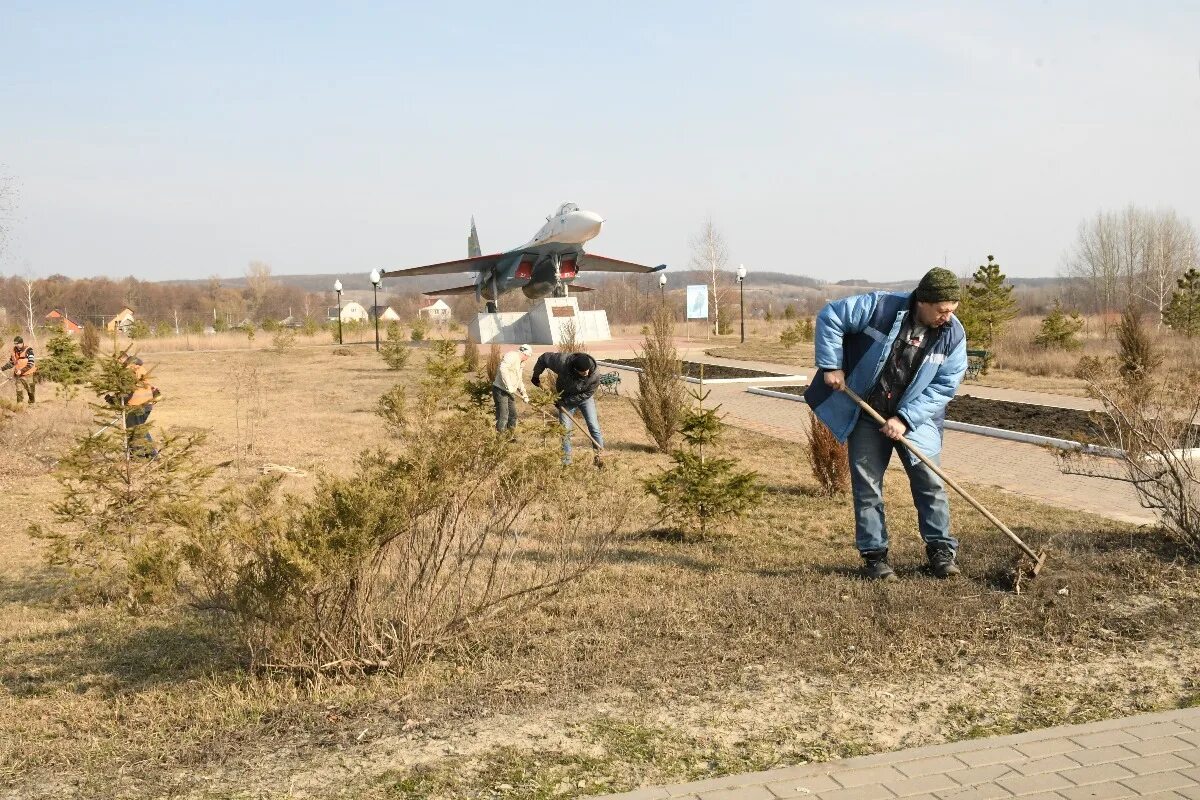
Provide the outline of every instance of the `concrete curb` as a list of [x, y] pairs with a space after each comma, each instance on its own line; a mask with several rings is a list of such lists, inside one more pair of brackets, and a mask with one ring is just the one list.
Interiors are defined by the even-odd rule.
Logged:
[[[778, 375], [749, 378], [706, 379], [702, 382], [706, 385], [731, 384], [741, 384], [784, 381], [789, 382], [807, 381], [809, 376], [801, 375]], [[640, 374], [643, 370], [629, 365], [616, 363], [597, 359], [597, 365], [617, 369], [635, 372]], [[698, 384], [702, 383], [699, 379], [681, 375], [680, 379], [689, 383]]]

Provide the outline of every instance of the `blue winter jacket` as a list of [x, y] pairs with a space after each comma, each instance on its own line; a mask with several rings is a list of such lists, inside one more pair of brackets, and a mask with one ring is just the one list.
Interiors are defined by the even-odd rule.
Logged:
[[[805, 400], [840, 442], [845, 442], [857, 423], [861, 410], [845, 392], [830, 389], [824, 382], [824, 370], [843, 369], [847, 386], [865, 398], [878, 380], [910, 305], [910, 293], [876, 292], [844, 298], [828, 303], [817, 316], [815, 335], [817, 373], [805, 394]], [[949, 323], [936, 330], [937, 339], [929, 346], [925, 357], [900, 401], [897, 414], [908, 426], [907, 438], [925, 455], [934, 456], [940, 452], [945, 409], [965, 374], [967, 361], [965, 330], [957, 318], [952, 316]], [[905, 452], [911, 463], [917, 459]]]

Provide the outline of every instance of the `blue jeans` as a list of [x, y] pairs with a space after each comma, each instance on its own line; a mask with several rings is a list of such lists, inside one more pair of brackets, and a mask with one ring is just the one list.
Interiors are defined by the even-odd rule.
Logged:
[[588, 430], [594, 440], [593, 449], [597, 451], [604, 446], [599, 424], [594, 396], [590, 397], [578, 406], [559, 406], [559, 420], [566, 430], [563, 439], [563, 464], [570, 464], [572, 460], [572, 452], [571, 433], [574, 426], [571, 418], [567, 412], [579, 411], [582, 415]]
[[[856, 523], [856, 545], [860, 553], [888, 549], [889, 543], [883, 500], [883, 485], [884, 475], [894, 450], [904, 450], [903, 444], [889, 439], [879, 432], [879, 425], [863, 413], [848, 440], [849, 461]], [[911, 464], [902, 451], [901, 460], [909, 479], [912, 496], [917, 513], [920, 533], [928, 547], [947, 545], [956, 551], [959, 543], [951, 534], [948, 498], [942, 480], [924, 463]], [[935, 463], [940, 463], [936, 455], [930, 458]]]

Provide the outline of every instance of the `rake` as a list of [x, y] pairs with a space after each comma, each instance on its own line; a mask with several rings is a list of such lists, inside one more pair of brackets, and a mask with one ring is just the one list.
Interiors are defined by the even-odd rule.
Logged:
[[[904, 436], [898, 440], [913, 454], [1002, 532], [1032, 561], [1031, 574], [1036, 577], [1044, 565], [1046, 558], [1046, 552], [1037, 553], [1000, 520], [957, 483], [942, 471], [940, 467], [918, 449]], [[886, 425], [886, 420], [851, 389], [843, 383], [842, 389], [861, 409], [881, 425]]]
[[[561, 410], [567, 414], [574, 424], [574, 427], [584, 433], [587, 438], [599, 452], [605, 450], [592, 436], [586, 425], [581, 424], [571, 411], [561, 406], [556, 406]], [[538, 410], [549, 421], [554, 422], [553, 418], [543, 409], [522, 398], [525, 403]]]

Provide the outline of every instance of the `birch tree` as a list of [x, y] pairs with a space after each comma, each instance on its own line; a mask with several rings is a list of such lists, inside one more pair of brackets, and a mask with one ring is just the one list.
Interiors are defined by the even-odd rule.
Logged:
[[708, 273], [711, 277], [710, 303], [712, 310], [712, 324], [714, 332], [720, 333], [720, 308], [730, 289], [728, 274], [729, 257], [727, 243], [710, 216], [705, 222], [699, 233], [691, 239], [692, 255], [691, 268]]
[[1143, 255], [1143, 263], [1136, 294], [1157, 312], [1157, 325], [1161, 327], [1178, 279], [1189, 270], [1200, 266], [1200, 238], [1190, 221], [1180, 218], [1173, 209], [1157, 212], [1149, 222], [1149, 231]]

